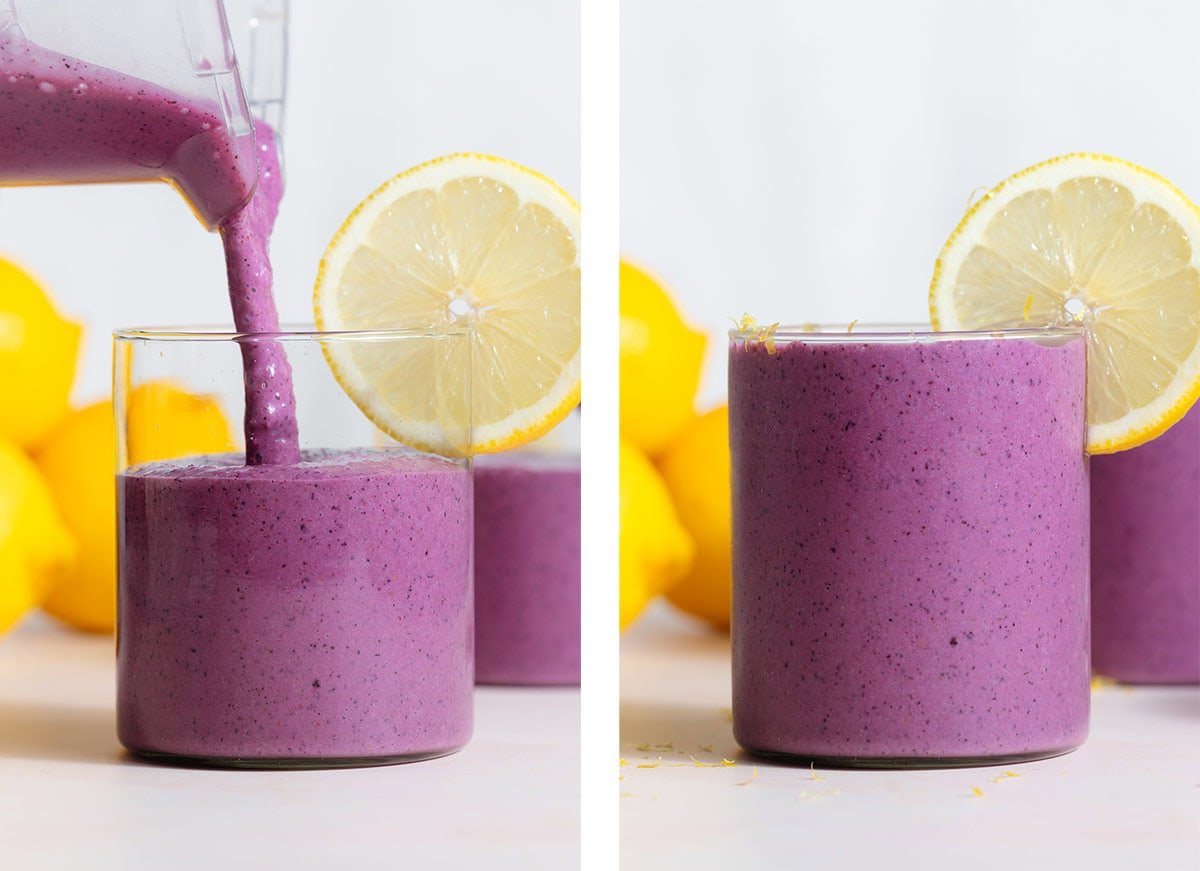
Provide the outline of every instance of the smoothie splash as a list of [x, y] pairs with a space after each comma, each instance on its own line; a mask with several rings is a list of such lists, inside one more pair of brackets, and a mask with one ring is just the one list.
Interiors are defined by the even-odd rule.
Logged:
[[[240, 332], [271, 333], [279, 328], [272, 294], [268, 243], [283, 189], [273, 131], [261, 123], [252, 135], [231, 135], [219, 105], [188, 99], [144, 80], [53, 52], [8, 29], [0, 32], [0, 184], [37, 184], [166, 180], [178, 189], [206, 225], [219, 227], [224, 242], [231, 304], [236, 327]], [[242, 345], [246, 390], [245, 433], [248, 464], [295, 462], [299, 456], [290, 369], [282, 349], [274, 342], [248, 339]]]
[[[248, 333], [267, 333], [279, 331], [278, 316], [272, 292], [273, 275], [268, 252], [269, 241], [282, 195], [282, 182], [274, 133], [265, 123], [256, 124], [256, 145], [258, 149], [259, 182], [249, 202], [219, 225], [224, 247], [231, 305], [236, 330]], [[290, 366], [280, 343], [247, 337], [241, 344], [244, 373], [245, 407], [244, 427], [247, 465], [297, 463], [300, 457]]]

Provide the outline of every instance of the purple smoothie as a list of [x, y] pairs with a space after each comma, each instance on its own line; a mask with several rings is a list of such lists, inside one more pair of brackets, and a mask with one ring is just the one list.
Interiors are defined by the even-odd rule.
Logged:
[[178, 188], [206, 224], [212, 228], [246, 203], [256, 183], [255, 151], [251, 137], [230, 137], [217, 104], [199, 104], [155, 84], [43, 48], [11, 31], [0, 31], [0, 179], [7, 184], [28, 184], [144, 181], [166, 180]]
[[[23, 184], [167, 180], [179, 189], [208, 226], [219, 225], [224, 243], [233, 317], [238, 331], [266, 333], [278, 331], [278, 320], [272, 295], [268, 243], [283, 190], [273, 132], [260, 123], [254, 137], [231, 137], [216, 103], [198, 103], [143, 80], [47, 50], [9, 31], [0, 32], [0, 184]], [[299, 455], [290, 368], [279, 344], [258, 339], [242, 345], [245, 372], [246, 410], [244, 423], [248, 463], [294, 462]]]
[[475, 615], [476, 678], [479, 683], [524, 685], [545, 684], [579, 685], [580, 677], [580, 458], [522, 453], [479, 457], [475, 466]]
[[729, 363], [733, 517], [733, 703], [735, 736], [749, 750], [854, 764], [967, 764], [973, 760], [1051, 755], [1078, 746], [1086, 736], [1089, 706], [1088, 577], [1088, 475], [1084, 453], [1084, 342], [1079, 336], [1041, 342], [1014, 338], [890, 342], [829, 336], [777, 340], [774, 355], [759, 342], [733, 343]]
[[118, 728], [121, 742], [134, 751], [263, 764], [275, 759], [325, 764], [367, 759], [383, 761], [443, 754], [463, 745], [470, 737], [473, 678], [471, 475], [461, 464], [404, 452], [305, 453], [299, 463], [283, 466], [245, 466], [236, 454], [171, 461], [132, 468], [118, 478], [119, 512]]
[[1092, 662], [1097, 672], [1132, 683], [1200, 683], [1200, 408], [1198, 404], [1162, 436], [1130, 451], [1091, 458], [1092, 508]]
[[[222, 223], [220, 229], [224, 246], [231, 305], [236, 330], [247, 333], [268, 334], [279, 330], [279, 322], [272, 291], [273, 274], [268, 251], [269, 241], [282, 195], [282, 179], [273, 131], [260, 121], [256, 126], [256, 141], [259, 154], [259, 182], [249, 202]], [[247, 465], [297, 463], [300, 454], [291, 369], [282, 345], [261, 336], [247, 338], [241, 342], [245, 398], [244, 429]]]

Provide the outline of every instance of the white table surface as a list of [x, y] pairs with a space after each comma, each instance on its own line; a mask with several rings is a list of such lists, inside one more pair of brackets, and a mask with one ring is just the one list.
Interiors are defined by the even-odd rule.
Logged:
[[274, 772], [197, 770], [162, 767], [138, 762], [124, 753], [115, 737], [113, 639], [76, 635], [35, 617], [0, 640], [0, 869], [31, 869], [410, 868], [565, 869], [579, 867], [579, 694], [577, 689], [477, 689], [474, 739], [462, 752], [442, 759], [390, 767], [336, 771]]
[[1080, 750], [1053, 760], [995, 768], [901, 772], [803, 769], [760, 761], [739, 752], [731, 731], [728, 639], [657, 607], [622, 638], [621, 871], [722, 868], [895, 869], [1089, 869], [1200, 869], [1200, 691], [1196, 688], [1133, 688], [1111, 685], [1094, 689], [1090, 738]]

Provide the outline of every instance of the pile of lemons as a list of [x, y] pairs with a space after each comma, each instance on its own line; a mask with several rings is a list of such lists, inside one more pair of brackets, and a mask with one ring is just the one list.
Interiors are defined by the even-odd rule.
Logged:
[[[115, 625], [116, 565], [115, 433], [112, 401], [104, 400], [73, 410], [69, 397], [75, 374], [82, 336], [81, 326], [62, 317], [43, 288], [24, 270], [0, 257], [0, 633], [12, 627], [29, 611], [40, 607], [72, 627], [95, 632], [111, 632]], [[130, 462], [144, 462], [192, 453], [228, 450], [233, 446], [228, 423], [213, 398], [192, 395], [168, 382], [148, 382], [133, 390], [129, 397], [128, 442]]]
[[661, 283], [641, 269], [623, 262], [620, 269], [620, 612], [622, 629], [636, 619], [651, 600], [663, 593], [674, 605], [719, 627], [728, 628], [730, 614], [730, 555], [731, 521], [727, 405], [698, 415], [695, 404], [707, 343], [705, 335], [689, 326]]

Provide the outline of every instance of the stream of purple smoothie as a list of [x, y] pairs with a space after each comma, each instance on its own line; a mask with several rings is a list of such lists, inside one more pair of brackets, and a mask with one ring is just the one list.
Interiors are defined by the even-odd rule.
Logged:
[[[48, 50], [10, 31], [0, 32], [0, 184], [36, 184], [164, 180], [176, 186], [206, 225], [220, 229], [224, 248], [234, 328], [243, 333], [277, 333], [278, 318], [272, 294], [269, 240], [282, 194], [282, 182], [274, 133], [265, 123], [256, 125], [255, 136], [230, 137], [217, 104], [194, 101], [146, 81]], [[276, 341], [248, 338], [241, 345], [244, 368], [246, 458], [248, 465], [294, 463], [300, 458], [290, 367], [282, 346]]]
[[[273, 275], [269, 255], [269, 241], [282, 195], [282, 181], [274, 132], [264, 123], [258, 122], [255, 132], [260, 180], [248, 203], [220, 224], [224, 249], [234, 327], [240, 332], [257, 334], [277, 332], [280, 326], [272, 291]], [[260, 338], [247, 338], [241, 341], [243, 364], [245, 401], [244, 427], [247, 464], [293, 464], [300, 460], [298, 431], [290, 366], [281, 343]]]

